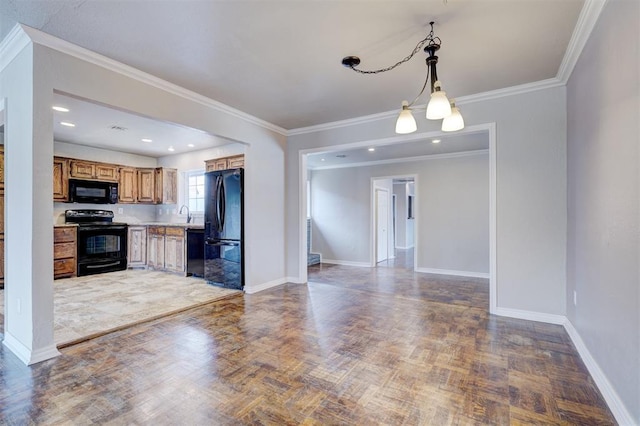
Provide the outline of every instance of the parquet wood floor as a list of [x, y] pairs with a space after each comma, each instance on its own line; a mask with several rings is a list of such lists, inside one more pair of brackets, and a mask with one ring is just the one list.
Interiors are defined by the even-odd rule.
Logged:
[[288, 284], [253, 295], [239, 295], [63, 349], [61, 357], [27, 368], [9, 352], [0, 348], [0, 424], [152, 424], [157, 425], [270, 424], [444, 425], [453, 424], [616, 424], [563, 328], [559, 326], [490, 316], [487, 312], [488, 290], [487, 280], [450, 278], [414, 273], [401, 267], [359, 268], [321, 265], [311, 269], [309, 285]]

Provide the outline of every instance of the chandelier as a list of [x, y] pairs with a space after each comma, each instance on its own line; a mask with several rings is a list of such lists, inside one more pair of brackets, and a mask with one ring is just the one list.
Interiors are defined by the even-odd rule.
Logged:
[[407, 100], [402, 102], [402, 108], [397, 119], [395, 131], [399, 134], [407, 134], [417, 131], [417, 125], [412, 111], [423, 109], [414, 106], [425, 90], [430, 80], [430, 99], [426, 108], [426, 119], [442, 120], [442, 131], [449, 132], [464, 129], [464, 121], [453, 99], [448, 99], [437, 76], [436, 66], [439, 57], [435, 55], [442, 45], [439, 37], [434, 36], [433, 26], [435, 22], [430, 22], [431, 29], [428, 35], [420, 41], [409, 55], [395, 64], [385, 68], [374, 70], [363, 70], [356, 68], [361, 62], [358, 56], [347, 56], [342, 59], [342, 65], [362, 74], [376, 74], [389, 71], [412, 59], [417, 52], [422, 49], [428, 55], [426, 59], [427, 73], [424, 83], [420, 92], [410, 104]]

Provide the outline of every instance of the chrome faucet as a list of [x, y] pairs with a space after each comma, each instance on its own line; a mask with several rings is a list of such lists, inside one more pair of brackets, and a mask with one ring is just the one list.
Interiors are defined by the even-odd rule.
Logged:
[[185, 223], [190, 223], [192, 218], [191, 214], [190, 213], [189, 207], [187, 205], [183, 205], [180, 207], [179, 214], [183, 214], [183, 211], [186, 207], [187, 213], [187, 222]]

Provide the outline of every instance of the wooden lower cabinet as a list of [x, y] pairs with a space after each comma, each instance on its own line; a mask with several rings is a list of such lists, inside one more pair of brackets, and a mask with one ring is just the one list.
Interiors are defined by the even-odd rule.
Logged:
[[75, 226], [64, 226], [60, 227], [54, 227], [54, 279], [72, 277], [76, 276], [77, 270], [77, 230]]
[[130, 268], [146, 267], [147, 263], [147, 226], [128, 226], [128, 239], [127, 262], [127, 266]]
[[147, 266], [150, 268], [163, 270], [165, 265], [164, 253], [165, 251], [164, 245], [165, 241], [165, 227], [148, 227], [147, 232]]
[[186, 274], [186, 265], [185, 260], [186, 256], [185, 231], [184, 227], [159, 227], [149, 226], [147, 230], [147, 266], [151, 269]]

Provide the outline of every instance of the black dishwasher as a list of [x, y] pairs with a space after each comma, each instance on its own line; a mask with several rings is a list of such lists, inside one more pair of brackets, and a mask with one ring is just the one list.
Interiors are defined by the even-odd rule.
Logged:
[[204, 229], [198, 229], [188, 228], [186, 233], [187, 237], [187, 276], [204, 277]]

